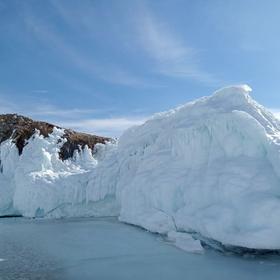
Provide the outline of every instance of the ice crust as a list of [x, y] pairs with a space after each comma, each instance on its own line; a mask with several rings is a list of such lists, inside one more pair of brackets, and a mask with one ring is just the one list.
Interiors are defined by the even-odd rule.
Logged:
[[89, 149], [77, 152], [71, 160], [61, 161], [58, 156], [59, 144], [57, 139], [63, 139], [63, 130], [56, 129], [48, 139], [36, 133], [23, 150], [23, 154], [19, 156], [13, 143], [9, 139], [0, 145], [1, 171], [0, 177], [0, 214], [18, 213], [30, 217], [97, 216], [119, 216], [119, 220], [141, 226], [151, 231], [174, 236], [178, 233], [197, 233], [204, 237], [216, 240], [226, 245], [260, 249], [280, 249], [280, 123], [271, 113], [252, 99], [250, 95], [251, 90], [246, 84], [221, 89], [209, 97], [204, 97], [170, 111], [157, 114], [142, 125], [130, 128], [122, 135], [117, 143], [98, 144], [93, 156]]

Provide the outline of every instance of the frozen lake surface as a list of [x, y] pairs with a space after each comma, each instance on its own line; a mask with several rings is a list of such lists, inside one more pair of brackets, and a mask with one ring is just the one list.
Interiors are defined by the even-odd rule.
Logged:
[[0, 219], [0, 280], [21, 279], [65, 279], [69, 280], [74, 279], [130, 279], [162, 279], [189, 279], [193, 280], [206, 279], [225, 279], [230, 280], [255, 279], [280, 279], [280, 257], [247, 258], [232, 256], [226, 256], [211, 250], [206, 251], [203, 255], [187, 253], [167, 243], [158, 235], [149, 233], [139, 228], [120, 223], [116, 220], [111, 218], [97, 219], [71, 219], [49, 220], [34, 220], [16, 218]]

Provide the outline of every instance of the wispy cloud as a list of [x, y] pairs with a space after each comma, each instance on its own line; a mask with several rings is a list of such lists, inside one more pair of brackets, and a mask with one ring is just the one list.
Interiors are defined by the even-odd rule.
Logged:
[[270, 108], [269, 111], [272, 112], [275, 117], [280, 120], [280, 108]]
[[92, 114], [98, 112], [98, 110], [90, 109], [80, 109], [76, 108], [68, 109], [62, 109], [54, 106], [50, 106], [50, 105], [45, 106], [38, 105], [30, 112], [28, 114], [33, 117], [43, 116], [44, 117], [53, 117], [57, 118], [57, 117], [70, 119], [80, 117], [86, 115]]
[[48, 93], [48, 90], [40, 89], [34, 89], [36, 90], [31, 90], [32, 93], [39, 94], [44, 94]]
[[130, 127], [137, 125], [143, 124], [148, 117], [137, 117], [133, 116], [127, 117], [128, 116], [124, 117], [107, 118], [97, 119], [99, 118], [93, 119], [85, 119], [74, 121], [59, 122], [61, 126], [84, 132], [96, 134], [100, 135], [113, 137], [117, 137], [121, 135], [123, 131]]
[[209, 84], [216, 84], [220, 81], [211, 74], [201, 70], [199, 63], [197, 62], [198, 58], [198, 51], [186, 44], [183, 39], [178, 36], [170, 27], [167, 23], [159, 20], [146, 8], [141, 10], [139, 17], [138, 15], [137, 28], [139, 33], [140, 43], [145, 51], [156, 64], [155, 71], [160, 74], [171, 77], [180, 78], [186, 78]]
[[67, 109], [58, 107], [54, 105], [46, 103], [46, 101], [40, 101], [40, 99], [33, 100], [33, 101], [26, 99], [26, 102], [20, 102], [16, 103], [11, 101], [10, 100], [7, 94], [0, 94], [0, 114], [11, 113], [17, 113], [36, 118], [41, 117], [50, 118], [48, 117], [58, 118], [71, 119], [81, 117], [92, 114], [100, 113], [101, 110], [96, 109], [80, 108], [71, 108]]
[[12, 113], [17, 112], [18, 106], [15, 105], [11, 102], [5, 100], [5, 98], [1, 98], [0, 103], [0, 114]]
[[146, 78], [135, 75], [130, 71], [128, 71], [119, 65], [111, 63], [100, 63], [91, 56], [86, 54], [70, 42], [65, 39], [51, 23], [47, 23], [37, 17], [32, 11], [28, 10], [25, 15], [25, 23], [29, 29], [39, 41], [43, 42], [45, 46], [51, 48], [60, 54], [62, 59], [69, 62], [76, 68], [77, 68], [90, 78], [94, 77], [110, 83], [128, 86], [135, 86], [139, 87], [154, 86]]
[[[156, 72], [167, 76], [185, 78], [190, 78], [205, 82], [216, 82], [216, 79], [208, 73], [201, 71], [195, 61], [197, 57], [197, 51], [194, 49], [188, 46], [177, 36], [174, 33], [167, 24], [160, 21], [156, 18], [148, 8], [141, 5], [140, 7], [136, 5], [136, 9], [139, 14], [134, 17], [139, 19], [136, 23], [137, 35], [140, 39], [140, 44], [141, 46], [157, 64]], [[53, 1], [51, 3], [66, 22], [74, 28], [78, 25], [84, 30], [88, 32], [88, 36], [92, 36], [90, 26], [94, 25], [92, 11], [88, 10], [82, 12], [83, 16], [81, 20], [75, 22], [75, 14], [72, 9], [67, 9], [61, 2]], [[113, 81], [121, 81], [125, 84], [129, 85], [134, 84], [143, 84], [144, 81], [118, 69], [116, 69]], [[131, 40], [135, 33], [128, 29], [127, 33], [131, 35]], [[81, 13], [81, 6], [79, 6], [79, 13]], [[92, 6], [87, 1], [88, 7]], [[146, 73], [151, 73], [150, 68]], [[132, 16], [129, 14], [128, 18]]]
[[[125, 31], [130, 42], [138, 42], [136, 48], [139, 48], [147, 54], [147, 61], [143, 61], [142, 69], [146, 69], [145, 76], [135, 72], [135, 66], [131, 67], [127, 69], [118, 62], [113, 60], [101, 63], [94, 56], [84, 52], [65, 37], [56, 26], [50, 22], [46, 22], [30, 9], [25, 12], [25, 22], [37, 39], [43, 42], [45, 46], [49, 47], [61, 54], [61, 58], [71, 64], [90, 77], [95, 77], [107, 82], [126, 86], [139, 87], [158, 87], [160, 86], [151, 79], [155, 74], [175, 78], [185, 78], [208, 84], [219, 84], [220, 82], [214, 75], [203, 70], [199, 62], [200, 56], [199, 51], [187, 44], [185, 38], [173, 30], [166, 19], [162, 20], [156, 17], [148, 7], [143, 5], [136, 6], [137, 14], [128, 14], [126, 21]], [[62, 20], [68, 27], [76, 32], [84, 32], [87, 39], [87, 45], [94, 44], [95, 20], [97, 14], [90, 1], [77, 5], [64, 5], [63, 2], [51, 1], [50, 3]], [[127, 42], [117, 41], [116, 44], [118, 49], [126, 50]], [[149, 61], [153, 61], [153, 66], [151, 69]], [[133, 16], [134, 27], [130, 24]], [[77, 15], [82, 17], [77, 20]], [[119, 28], [116, 32], [122, 32]]]
[[143, 112], [129, 116], [114, 115], [116, 116], [102, 118], [98, 117], [93, 117], [99, 114], [108, 115], [107, 110], [80, 108], [74, 108], [66, 109], [55, 106], [51, 104], [43, 104], [34, 102], [30, 102], [18, 104], [8, 101], [8, 97], [4, 95], [0, 95], [0, 114], [15, 113], [29, 117], [36, 120], [46, 121], [65, 128], [69, 128], [77, 131], [112, 137], [117, 137], [121, 135], [123, 131], [132, 126], [142, 124], [148, 117], [143, 115]]

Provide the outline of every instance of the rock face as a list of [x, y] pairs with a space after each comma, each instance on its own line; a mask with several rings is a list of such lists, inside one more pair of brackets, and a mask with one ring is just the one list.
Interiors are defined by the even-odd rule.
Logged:
[[[1, 143], [10, 138], [12, 138], [18, 149], [20, 156], [26, 144], [28, 139], [38, 130], [41, 135], [48, 137], [53, 131], [53, 127], [61, 128], [55, 125], [45, 122], [39, 121], [35, 121], [29, 118], [20, 115], [14, 114], [5, 114], [0, 116], [0, 143]], [[86, 145], [92, 150], [97, 143], [101, 143], [104, 144], [105, 142], [110, 140], [110, 138], [97, 136], [84, 133], [79, 133], [69, 129], [65, 129], [63, 137], [67, 140], [63, 145], [60, 150], [59, 154], [61, 159], [65, 160], [73, 156], [75, 150], [79, 149], [83, 149]]]

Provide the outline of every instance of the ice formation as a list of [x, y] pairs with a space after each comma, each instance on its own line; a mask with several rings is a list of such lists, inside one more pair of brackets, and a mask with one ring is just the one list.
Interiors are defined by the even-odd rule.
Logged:
[[280, 249], [280, 122], [269, 112], [250, 97], [250, 87], [242, 85], [225, 88], [216, 92], [211, 96], [202, 98], [164, 113], [157, 114], [142, 125], [130, 128], [120, 138], [118, 143], [98, 144], [93, 157], [89, 148], [76, 153], [72, 159], [61, 161], [58, 156], [58, 140], [63, 138], [60, 130], [55, 130], [50, 137], [44, 138], [37, 134], [32, 137], [20, 157], [10, 139], [0, 145], [2, 172], [0, 176], [0, 214], [19, 213], [25, 216], [45, 216], [49, 217], [103, 215], [118, 216], [120, 220], [143, 227], [151, 231], [166, 234], [174, 238], [178, 232], [189, 233], [196, 233], [206, 238], [216, 240], [226, 245], [260, 249]]
[[[56, 217], [79, 216], [105, 216], [109, 215], [116, 216], [119, 212], [116, 206], [116, 200], [109, 196], [111, 191], [108, 184], [97, 196], [97, 191], [94, 192], [91, 200], [88, 199], [88, 191], [89, 193], [88, 182], [91, 180], [95, 185], [95, 176], [89, 172], [96, 168], [98, 161], [93, 157], [92, 152], [87, 146], [80, 151], [76, 150], [72, 158], [64, 161], [59, 158], [59, 154], [60, 148], [66, 140], [62, 137], [64, 133], [63, 129], [54, 128], [53, 132], [46, 138], [41, 135], [37, 131], [29, 140], [23, 151], [19, 157], [17, 147], [10, 138], [0, 145], [1, 168], [0, 181], [1, 194], [0, 199], [0, 215], [22, 215], [28, 217]], [[109, 159], [110, 149], [115, 144], [106, 144], [107, 156]], [[101, 145], [98, 155], [101, 156], [104, 145]], [[91, 189], [96, 190], [101, 178], [96, 184], [97, 185]], [[102, 169], [102, 163], [99, 163], [99, 169]], [[95, 148], [98, 150], [98, 143]]]

